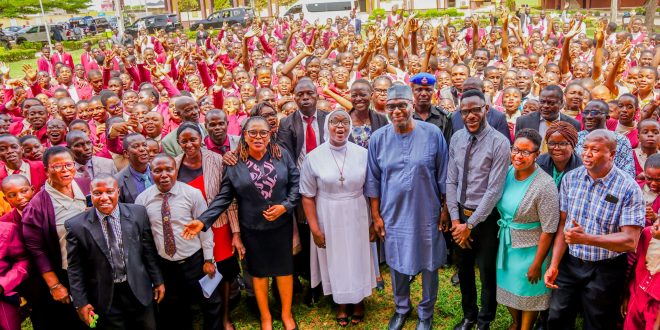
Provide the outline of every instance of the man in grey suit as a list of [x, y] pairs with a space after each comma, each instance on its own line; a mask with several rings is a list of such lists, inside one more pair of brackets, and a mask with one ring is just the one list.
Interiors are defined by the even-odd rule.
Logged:
[[67, 133], [66, 138], [67, 147], [73, 152], [75, 163], [76, 161], [76, 178], [80, 178], [82, 180], [81, 189], [86, 196], [90, 193], [89, 184], [92, 178], [101, 173], [109, 174], [114, 176], [117, 172], [114, 162], [110, 159], [94, 156], [93, 145], [88, 135], [82, 131], [74, 130]]
[[95, 313], [99, 316], [97, 326], [101, 329], [156, 329], [153, 301], [159, 302], [163, 299], [165, 291], [163, 277], [157, 263], [157, 254], [147, 213], [143, 206], [118, 203], [119, 193], [117, 181], [108, 174], [99, 174], [91, 182], [92, 202], [94, 207], [70, 219], [65, 222], [67, 246], [68, 273], [73, 303], [80, 317], [89, 326]]
[[155, 183], [154, 182], [149, 166], [149, 155], [146, 138], [142, 135], [138, 133], [129, 133], [122, 142], [124, 158], [128, 159], [129, 165], [115, 175], [118, 183], [120, 195], [118, 200], [122, 203], [133, 203], [139, 194]]

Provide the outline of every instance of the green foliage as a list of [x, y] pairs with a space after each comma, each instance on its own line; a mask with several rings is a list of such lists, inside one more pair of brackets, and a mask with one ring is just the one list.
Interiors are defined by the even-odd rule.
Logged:
[[195, 0], [178, 0], [178, 4], [180, 12], [187, 12], [200, 10], [199, 1]]
[[516, 1], [514, 0], [506, 0], [505, 5], [505, 7], [512, 11], [512, 12], [516, 10]]
[[[0, 2], [0, 17], [11, 18], [23, 18], [27, 15], [41, 13], [39, 2], [39, 0], [4, 0]], [[60, 9], [70, 13], [77, 13], [88, 8], [90, 4], [91, 0], [43, 0], [43, 6], [46, 13], [56, 9]]]
[[18, 49], [6, 50], [0, 47], [0, 62], [11, 62], [23, 60], [34, 59], [35, 57], [35, 49]]
[[460, 17], [464, 16], [464, 13], [460, 12], [455, 8], [450, 8], [446, 9], [431, 9], [427, 10], [424, 12], [420, 12], [417, 16], [417, 17], [422, 18], [434, 18], [447, 16], [452, 17]]
[[374, 9], [370, 15], [369, 16], [369, 20], [374, 20], [379, 16], [384, 19], [386, 16], [385, 10], [381, 8], [377, 8], [379, 9]]
[[225, 9], [233, 7], [232, 6], [231, 0], [214, 0], [213, 2], [214, 6], [214, 10], [218, 10]]
[[268, 7], [269, 1], [267, 0], [255, 0], [254, 3], [254, 5], [257, 11], [259, 11], [263, 9]]

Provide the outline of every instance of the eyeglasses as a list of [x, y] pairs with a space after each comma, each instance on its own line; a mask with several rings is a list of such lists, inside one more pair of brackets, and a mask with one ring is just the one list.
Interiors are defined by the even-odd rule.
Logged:
[[565, 149], [570, 145], [572, 145], [568, 142], [547, 142], [547, 147], [550, 149]]
[[334, 127], [338, 127], [341, 126], [345, 127], [349, 127], [350, 123], [348, 120], [338, 120], [332, 119], [334, 120], [330, 120], [329, 124]]
[[109, 105], [108, 108], [110, 110], [114, 110], [122, 106], [122, 103], [120, 102], [118, 103], [113, 105]]
[[511, 154], [514, 155], [521, 155], [525, 157], [528, 157], [533, 154], [537, 152], [539, 150], [531, 151], [518, 149], [517, 147], [513, 147], [511, 150]]
[[259, 131], [255, 130], [250, 130], [246, 131], [247, 135], [251, 138], [255, 138], [258, 136], [261, 138], [265, 138], [270, 136], [270, 131], [266, 130], [261, 130]]
[[589, 111], [583, 111], [583, 116], [591, 116], [591, 117], [603, 115], [605, 114], [604, 112], [596, 110], [591, 110]]
[[471, 114], [473, 114], [477, 115], [482, 113], [484, 106], [480, 106], [482, 107], [478, 107], [470, 109], [462, 109], [461, 108], [460, 113], [462, 117], [466, 117]]
[[61, 171], [64, 169], [68, 171], [72, 170], [75, 166], [75, 163], [73, 162], [62, 162], [64, 163], [60, 163], [52, 164], [48, 167], [55, 171]]
[[401, 102], [403, 103], [391, 104], [387, 104], [386, 106], [386, 110], [391, 112], [397, 110], [403, 110], [407, 109], [409, 104], [405, 102]]

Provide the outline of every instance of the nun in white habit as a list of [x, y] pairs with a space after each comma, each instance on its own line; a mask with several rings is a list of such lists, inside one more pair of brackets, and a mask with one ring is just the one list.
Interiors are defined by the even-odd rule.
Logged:
[[371, 251], [369, 230], [371, 222], [367, 199], [363, 193], [367, 170], [367, 150], [347, 140], [353, 127], [350, 116], [346, 111], [338, 110], [327, 115], [325, 123], [325, 142], [308, 154], [303, 163], [301, 170], [300, 191], [303, 197], [302, 201], [314, 244], [310, 248], [311, 288], [322, 282], [324, 294], [333, 296], [333, 300], [338, 304], [337, 321], [341, 327], [347, 325], [349, 317], [347, 313], [349, 305], [354, 305], [353, 313], [350, 317], [353, 324], [359, 324], [364, 318], [364, 308], [363, 299], [371, 294], [372, 290], [376, 285], [376, 277]]

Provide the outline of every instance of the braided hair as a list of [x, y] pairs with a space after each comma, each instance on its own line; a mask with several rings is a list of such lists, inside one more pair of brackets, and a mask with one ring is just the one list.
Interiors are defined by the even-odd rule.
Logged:
[[[252, 122], [259, 121], [265, 124], [268, 128], [270, 134], [270, 126], [265, 118], [260, 116], [251, 116], [244, 122], [242, 134], [237, 148], [235, 152], [237, 153], [240, 161], [246, 162], [249, 156], [249, 147], [245, 139], [247, 132], [248, 128]], [[267, 151], [271, 156], [278, 160], [282, 158], [280, 147], [272, 140], [272, 136], [268, 143], [267, 147]]]

